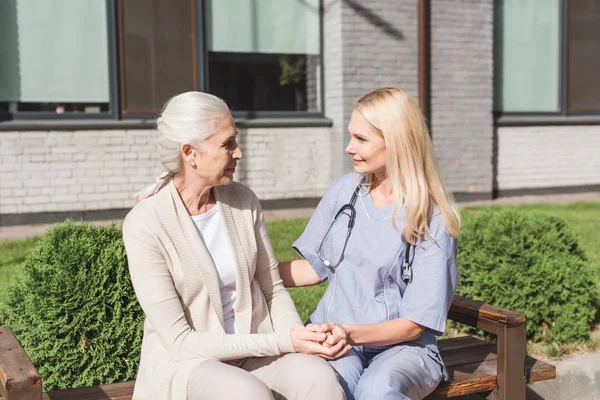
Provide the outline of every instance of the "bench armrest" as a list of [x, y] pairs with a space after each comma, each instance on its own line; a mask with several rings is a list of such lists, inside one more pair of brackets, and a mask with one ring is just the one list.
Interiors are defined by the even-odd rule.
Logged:
[[448, 314], [448, 318], [485, 331], [490, 333], [497, 334], [499, 327], [508, 328], [513, 328], [526, 324], [526, 318], [525, 314], [516, 312], [459, 296], [455, 296]]
[[36, 369], [16, 338], [8, 327], [0, 327], [0, 390], [3, 400], [34, 400], [42, 398], [42, 380]]
[[448, 314], [448, 318], [488, 332], [497, 335], [497, 387], [492, 396], [493, 398], [505, 400], [525, 400], [526, 388], [525, 358], [526, 354], [526, 315], [516, 312], [458, 296], [454, 296], [453, 302]]

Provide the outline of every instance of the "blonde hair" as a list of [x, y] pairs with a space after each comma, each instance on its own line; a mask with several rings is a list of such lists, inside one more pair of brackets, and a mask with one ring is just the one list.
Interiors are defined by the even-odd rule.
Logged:
[[[427, 225], [436, 204], [442, 215], [446, 229], [451, 236], [457, 237], [460, 230], [460, 215], [453, 197], [443, 183], [438, 170], [425, 118], [418, 104], [402, 90], [392, 87], [383, 87], [366, 94], [355, 102], [354, 109], [362, 114], [367, 121], [383, 136], [386, 147], [386, 167], [387, 177], [391, 181], [396, 200], [392, 219], [394, 228], [398, 229], [396, 219], [398, 212], [403, 205], [406, 209], [406, 225], [403, 233], [406, 240], [412, 244], [420, 243], [425, 236], [434, 239]], [[365, 178], [365, 184], [370, 185], [374, 184], [374, 174], [368, 174]]]
[[181, 145], [189, 144], [198, 149], [202, 149], [205, 140], [213, 134], [218, 123], [223, 117], [230, 114], [227, 104], [219, 98], [207, 93], [191, 91], [174, 96], [166, 102], [156, 122], [157, 126], [160, 160], [164, 171], [157, 177], [156, 182], [139, 192], [135, 195], [138, 201], [156, 194], [162, 188], [176, 175], [182, 170], [182, 162], [180, 152]]

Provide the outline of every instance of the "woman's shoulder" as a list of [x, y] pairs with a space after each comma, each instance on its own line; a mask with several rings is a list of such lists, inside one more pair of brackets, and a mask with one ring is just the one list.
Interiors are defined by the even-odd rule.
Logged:
[[354, 191], [356, 187], [362, 180], [363, 176], [355, 172], [350, 172], [339, 177], [334, 180], [330, 186], [328, 192], [330, 195], [335, 196], [342, 195], [347, 192], [350, 193]]
[[254, 191], [244, 184], [235, 181], [230, 184], [222, 186], [218, 186], [215, 188], [218, 193], [219, 200], [224, 203], [231, 205], [233, 205], [237, 202], [239, 202], [242, 209], [256, 209], [260, 204], [257, 196]]
[[151, 226], [152, 222], [156, 216], [153, 205], [157, 201], [157, 196], [156, 194], [137, 202], [127, 214], [123, 222], [123, 232], [125, 233], [130, 228], [134, 227], [138, 229]]

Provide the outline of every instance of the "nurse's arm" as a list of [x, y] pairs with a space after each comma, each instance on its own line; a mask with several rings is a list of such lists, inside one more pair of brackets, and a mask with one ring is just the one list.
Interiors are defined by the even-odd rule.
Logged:
[[307, 260], [302, 259], [283, 262], [279, 262], [279, 271], [285, 287], [298, 287], [315, 285], [321, 282], [320, 278]]
[[348, 338], [347, 342], [353, 345], [368, 346], [384, 346], [418, 339], [424, 331], [424, 327], [405, 318], [399, 318], [375, 324], [342, 324], [340, 325], [346, 332]]

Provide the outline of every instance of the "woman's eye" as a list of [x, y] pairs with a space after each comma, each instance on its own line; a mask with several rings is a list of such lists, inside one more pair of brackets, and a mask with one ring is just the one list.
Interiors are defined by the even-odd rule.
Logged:
[[231, 140], [227, 142], [226, 142], [223, 147], [227, 148], [229, 150], [234, 150], [236, 146], [236, 142], [235, 140]]
[[357, 140], [360, 142], [365, 142], [366, 140], [365, 138], [361, 137], [357, 137]]

